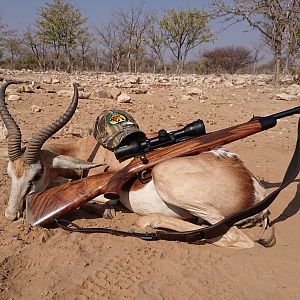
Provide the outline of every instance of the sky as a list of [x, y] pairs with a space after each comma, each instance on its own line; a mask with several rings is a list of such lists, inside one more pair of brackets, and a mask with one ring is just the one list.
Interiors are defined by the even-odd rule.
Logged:
[[[6, 24], [13, 28], [21, 31], [34, 21], [37, 16], [37, 11], [44, 6], [46, 2], [51, 3], [51, 0], [46, 1], [38, 0], [0, 0], [0, 15], [2, 23]], [[79, 9], [84, 17], [88, 18], [88, 23], [93, 26], [100, 26], [109, 22], [112, 18], [112, 11], [119, 9], [130, 9], [133, 0], [70, 0], [73, 6]], [[221, 25], [219, 21], [214, 21], [212, 24], [212, 30], [216, 33], [214, 42], [206, 45], [201, 49], [210, 49], [215, 47], [232, 46], [230, 45], [247, 47], [251, 50], [253, 45], [260, 42], [260, 36], [257, 31], [251, 30], [244, 24], [240, 23], [219, 34], [217, 33], [220, 31]], [[156, 11], [159, 15], [163, 9], [199, 8], [205, 8], [209, 2], [204, 0], [144, 0], [145, 9]]]

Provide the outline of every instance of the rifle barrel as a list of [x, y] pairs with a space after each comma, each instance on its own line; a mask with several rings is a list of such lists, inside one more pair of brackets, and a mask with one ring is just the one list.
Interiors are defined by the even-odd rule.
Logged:
[[277, 119], [275, 120], [290, 116], [296, 114], [300, 114], [300, 106], [294, 108], [287, 110], [286, 110], [282, 112], [276, 113], [272, 115], [268, 116], [269, 117]]

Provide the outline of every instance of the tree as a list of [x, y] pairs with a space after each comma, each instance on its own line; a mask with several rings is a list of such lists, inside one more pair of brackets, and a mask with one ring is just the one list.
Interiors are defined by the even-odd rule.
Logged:
[[165, 40], [161, 29], [159, 26], [159, 22], [156, 17], [152, 17], [152, 22], [148, 27], [145, 32], [145, 42], [151, 50], [154, 55], [153, 55], [156, 59], [160, 63], [164, 70], [164, 73], [166, 73], [166, 68], [164, 60]]
[[212, 72], [218, 73], [224, 71], [230, 74], [234, 74], [239, 70], [251, 64], [254, 60], [249, 49], [242, 47], [235, 47], [232, 46], [228, 47], [224, 47], [213, 49], [215, 50], [205, 51], [203, 54], [207, 68]]
[[165, 14], [160, 22], [160, 27], [162, 28], [163, 34], [167, 48], [169, 49], [174, 56], [177, 62], [177, 73], [181, 73], [184, 67], [185, 62], [188, 54], [190, 50], [205, 42], [211, 41], [213, 36], [210, 29], [208, 25], [209, 17], [207, 13], [201, 11], [196, 9], [192, 9], [177, 11], [172, 9], [166, 11]]
[[4, 45], [4, 46], [8, 53], [10, 58], [10, 63], [13, 67], [16, 60], [17, 60], [21, 57], [24, 50], [21, 45], [22, 45], [20, 37], [19, 38], [16, 34], [15, 36], [11, 36], [10, 38], [6, 38]]
[[43, 42], [52, 46], [55, 52], [56, 69], [58, 67], [57, 62], [58, 64], [61, 54], [61, 50], [63, 50], [67, 58], [68, 63], [67, 67], [67, 71], [70, 72], [72, 68], [73, 58], [72, 53], [78, 43], [77, 41], [79, 36], [83, 34], [87, 31], [86, 23], [86, 19], [82, 17], [80, 11], [72, 6], [70, 3], [63, 0], [54, 0], [52, 4], [46, 3], [44, 7], [39, 10], [38, 17], [36, 20], [36, 25], [42, 38]]
[[47, 67], [47, 57], [48, 51], [47, 46], [43, 41], [43, 40], [37, 31], [35, 31], [30, 27], [28, 27], [24, 33], [23, 35], [23, 39], [24, 43], [32, 52], [39, 66], [40, 70], [46, 71]]
[[2, 22], [2, 19], [0, 15], [0, 47], [3, 47], [4, 45], [4, 41], [5, 43], [6, 38], [12, 34], [13, 30], [9, 29], [9, 27], [5, 24]]
[[264, 45], [262, 41], [260, 41], [258, 42], [253, 44], [252, 46], [253, 64], [253, 73], [256, 74], [259, 62], [263, 60], [264, 56], [265, 55], [261, 54]]
[[109, 70], [112, 72], [118, 72], [121, 64], [127, 55], [128, 51], [128, 48], [126, 44], [126, 38], [122, 30], [118, 24], [114, 22], [110, 22], [109, 24], [105, 25], [100, 28], [95, 28], [96, 34], [97, 39], [103, 48], [103, 54], [107, 61], [109, 66]]
[[275, 64], [274, 79], [277, 83], [279, 77], [281, 61], [281, 57], [285, 34], [289, 23], [293, 22], [293, 18], [297, 13], [296, 9], [300, 0], [266, 0], [262, 1], [254, 0], [234, 0], [230, 2], [219, 0], [213, 0], [213, 5], [215, 9], [215, 14], [218, 16], [225, 17], [227, 22], [231, 23], [229, 26], [235, 23], [243, 21], [247, 22], [253, 29], [257, 29], [264, 36], [267, 43], [273, 51]]
[[94, 38], [90, 32], [86, 30], [84, 30], [78, 34], [78, 43], [79, 53], [80, 63], [80, 67], [82, 71], [85, 70], [86, 65], [86, 61], [88, 53], [92, 50], [92, 45], [94, 41]]
[[297, 5], [295, 5], [294, 10], [291, 17], [292, 21], [288, 24], [288, 28], [286, 36], [287, 42], [287, 63], [286, 67], [289, 68], [289, 65], [291, 65], [292, 73], [294, 73], [296, 65], [296, 59], [300, 58], [300, 2], [298, 1], [297, 0]]
[[127, 48], [128, 64], [128, 72], [132, 72], [132, 58], [134, 58], [134, 72], [137, 72], [138, 63], [140, 56], [143, 52], [143, 48], [144, 36], [147, 29], [151, 22], [151, 15], [144, 12], [144, 2], [134, 2], [133, 0], [130, 10], [119, 10], [115, 11], [114, 16], [118, 25], [118, 26], [126, 39]]

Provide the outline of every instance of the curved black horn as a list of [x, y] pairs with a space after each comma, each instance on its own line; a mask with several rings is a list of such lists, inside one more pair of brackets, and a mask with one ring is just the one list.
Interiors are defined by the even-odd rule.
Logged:
[[38, 133], [33, 135], [26, 148], [25, 157], [27, 164], [33, 164], [39, 160], [39, 154], [42, 147], [45, 142], [54, 134], [67, 124], [74, 114], [76, 110], [78, 103], [78, 84], [73, 84], [74, 94], [71, 102], [66, 112], [56, 120], [46, 127], [42, 128]]
[[16, 84], [25, 83], [22, 81], [10, 80], [4, 83], [3, 83], [0, 89], [0, 114], [3, 121], [7, 129], [8, 133], [8, 153], [9, 159], [10, 161], [14, 161], [19, 158], [22, 154], [21, 145], [21, 131], [19, 127], [9, 112], [6, 106], [5, 99], [5, 92], [7, 87], [11, 84]]

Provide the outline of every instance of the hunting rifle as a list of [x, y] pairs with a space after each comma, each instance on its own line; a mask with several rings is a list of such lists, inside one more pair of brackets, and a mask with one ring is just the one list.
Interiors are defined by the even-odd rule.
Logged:
[[[145, 150], [149, 144], [131, 145], [127, 145], [126, 149], [118, 155], [120, 160], [123, 153], [127, 159], [131, 156], [127, 149], [135, 149], [131, 155], [135, 157], [129, 164], [119, 171], [113, 174], [107, 174], [105, 173], [91, 176], [72, 182], [60, 185], [38, 193], [28, 195], [26, 201], [26, 218], [33, 226], [40, 225], [45, 225], [54, 220], [62, 227], [70, 231], [89, 232], [106, 232], [124, 236], [136, 236], [145, 239], [155, 240], [159, 239], [174, 240], [193, 242], [197, 240], [214, 238], [225, 233], [237, 222], [260, 212], [268, 207], [274, 200], [281, 190], [293, 181], [299, 173], [300, 164], [299, 151], [299, 143], [300, 127], [298, 123], [298, 136], [296, 148], [292, 160], [284, 177], [282, 185], [263, 200], [257, 204], [238, 213], [232, 215], [215, 224], [203, 229], [196, 230], [188, 232], [169, 232], [159, 231], [155, 233], [144, 234], [138, 233], [130, 233], [107, 228], [93, 229], [84, 229], [72, 223], [66, 224], [65, 221], [60, 221], [59, 217], [79, 207], [97, 196], [102, 194], [109, 199], [118, 199], [120, 191], [126, 182], [130, 180], [133, 176], [151, 168], [157, 164], [170, 159], [181, 156], [194, 155], [213, 149], [273, 127], [277, 125], [277, 120], [286, 117], [296, 114], [300, 114], [300, 106], [265, 117], [259, 117], [255, 116], [248, 122], [206, 134], [204, 126], [198, 133], [201, 136], [186, 138], [179, 137], [180, 142], [175, 142], [155, 150], [153, 149], [149, 150], [146, 157]], [[69, 224], [75, 228], [70, 228]]]

